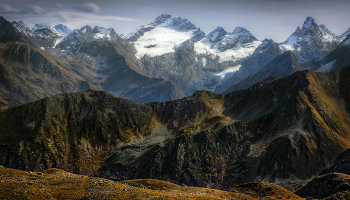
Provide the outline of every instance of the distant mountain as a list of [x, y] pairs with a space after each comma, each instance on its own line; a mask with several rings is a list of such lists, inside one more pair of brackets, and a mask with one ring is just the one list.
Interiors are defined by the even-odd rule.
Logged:
[[350, 66], [350, 35], [348, 35], [337, 47], [336, 49], [335, 49], [322, 59], [321, 64], [323, 65], [317, 70], [322, 72], [329, 71], [345, 67]]
[[24, 28], [28, 30], [30, 30], [30, 28], [22, 21], [18, 21], [18, 24]]
[[[2, 30], [0, 34], [0, 43], [2, 44], [0, 50], [2, 52], [0, 62], [1, 79], [0, 86], [0, 104], [1, 110], [16, 106], [60, 93], [69, 92], [75, 92], [91, 88], [98, 89], [99, 87], [93, 82], [86, 78], [92, 75], [88, 73], [84, 78], [75, 72], [82, 70], [82, 66], [75, 66], [71, 65], [72, 60], [68, 59], [63, 61], [58, 60], [46, 52], [34, 46], [33, 39], [30, 35], [26, 35], [19, 31], [28, 29], [19, 29], [0, 16], [0, 29]], [[82, 63], [86, 64], [85, 59], [80, 59]]]
[[256, 39], [251, 33], [244, 28], [240, 27], [236, 27], [234, 31], [230, 33], [225, 31], [222, 27], [217, 27], [215, 30], [208, 34], [208, 36], [195, 44], [195, 49], [198, 54], [212, 54], [215, 56], [219, 56], [221, 62], [230, 60], [235, 61], [250, 56], [261, 42]]
[[204, 37], [204, 33], [200, 29], [195, 27], [191, 22], [186, 19], [178, 18], [174, 18], [170, 15], [159, 15], [154, 21], [149, 24], [141, 26], [137, 29], [131, 33], [126, 35], [122, 35], [123, 38], [133, 42], [134, 47], [137, 50], [136, 57], [140, 59], [146, 54], [152, 57], [162, 55], [168, 53], [175, 52], [176, 48], [181, 44], [187, 40], [191, 40], [192, 42], [196, 42]]
[[[57, 48], [51, 48], [60, 37], [47, 28], [41, 28], [37, 29], [33, 32], [25, 29], [16, 22], [10, 23], [1, 17], [1, 26], [0, 43], [5, 44], [0, 49], [2, 53], [2, 58], [0, 61], [2, 72], [1, 76], [3, 81], [0, 85], [1, 110], [35, 100], [60, 93], [69, 92], [75, 92], [90, 89], [104, 89], [124, 98], [129, 98], [139, 102], [166, 101], [185, 97], [182, 91], [173, 82], [160, 79], [154, 79], [146, 77], [139, 73], [134, 65], [133, 57], [126, 58], [122, 55], [128, 55], [133, 49], [128, 43], [118, 37], [113, 29], [105, 29], [100, 27], [90, 28], [89, 30], [82, 28], [64, 38]], [[75, 48], [74, 55], [70, 57], [71, 51]], [[83, 31], [89, 31], [85, 38]], [[55, 57], [49, 54], [49, 50], [54, 53]], [[76, 42], [77, 46], [73, 46], [72, 42]], [[79, 37], [84, 39], [83, 41], [78, 40]]]
[[52, 49], [50, 48], [55, 48], [56, 44], [66, 36], [70, 31], [69, 29], [61, 24], [56, 26], [63, 29], [59, 30], [53, 27], [40, 24], [35, 24], [34, 28], [31, 30], [21, 21], [17, 22], [13, 20], [12, 24], [16, 29], [26, 36], [30, 40], [38, 47], [40, 48], [41, 47], [45, 50]]
[[122, 38], [111, 28], [105, 28], [96, 26], [93, 28], [88, 25], [72, 32], [68, 35], [56, 45], [56, 49], [60, 49], [61, 54], [71, 55], [80, 54], [85, 55], [94, 60], [94, 67], [96, 70], [96, 74], [101, 80], [100, 85], [102, 90], [107, 91], [117, 96], [143, 103], [155, 101], [166, 101], [186, 97], [179, 87], [171, 81], [166, 81], [162, 79], [145, 77], [140, 69], [137, 59], [134, 56], [135, 48]]
[[152, 22], [146, 25], [141, 26], [133, 32], [122, 36], [124, 38], [131, 41], [136, 51], [135, 55], [140, 61], [140, 68], [143, 74], [149, 77], [158, 78], [172, 81], [182, 89], [186, 95], [192, 95], [195, 91], [204, 89], [214, 91], [216, 86], [221, 82], [224, 73], [231, 71], [241, 63], [243, 59], [251, 55], [256, 47], [261, 43], [251, 34], [244, 28], [238, 27], [231, 33], [226, 32], [223, 28], [219, 27], [206, 36], [203, 32], [188, 20], [180, 18], [174, 18], [170, 15], [160, 15]]
[[73, 31], [71, 30], [64, 25], [60, 24], [59, 24], [54, 27], [56, 30], [61, 32], [65, 34], [66, 35], [67, 35], [71, 32]]
[[270, 76], [275, 76], [273, 77], [281, 78], [292, 74], [295, 72], [305, 70], [315, 70], [318, 66], [318, 62], [300, 63], [297, 58], [293, 51], [287, 51], [282, 54], [277, 56], [262, 68], [260, 70], [244, 79], [237, 84], [232, 86], [222, 94], [227, 94], [235, 90], [239, 90], [248, 88], [255, 84], [263, 81]]
[[340, 41], [338, 37], [333, 33], [327, 29], [324, 25], [317, 25], [312, 17], [307, 17], [304, 23], [302, 28], [298, 27], [294, 33], [285, 41], [280, 44], [282, 50], [286, 51], [290, 50], [293, 51], [300, 62], [305, 63], [315, 59], [319, 61], [329, 53], [336, 48]]

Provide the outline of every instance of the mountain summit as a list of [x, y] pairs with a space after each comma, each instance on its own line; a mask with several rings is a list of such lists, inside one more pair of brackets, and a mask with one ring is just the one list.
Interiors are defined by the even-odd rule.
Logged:
[[280, 44], [281, 48], [285, 51], [289, 50], [293, 51], [296, 55], [299, 61], [305, 63], [310, 61], [314, 59], [320, 60], [329, 53], [337, 47], [340, 42], [337, 36], [326, 28], [324, 25], [317, 25], [312, 17], [307, 17], [301, 29], [297, 27], [296, 31], [286, 40]]

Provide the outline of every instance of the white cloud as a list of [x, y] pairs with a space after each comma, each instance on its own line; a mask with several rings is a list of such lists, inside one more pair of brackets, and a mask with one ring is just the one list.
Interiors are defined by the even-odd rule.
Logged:
[[88, 24], [92, 25], [95, 24], [107, 23], [111, 24], [121, 22], [130, 22], [137, 21], [137, 20], [129, 18], [120, 17], [116, 16], [102, 16], [91, 14], [75, 12], [58, 12], [53, 15], [61, 20], [67, 22], [73, 26], [78, 27]]
[[95, 4], [91, 3], [85, 3], [81, 4], [77, 6], [73, 7], [76, 9], [84, 12], [90, 13], [94, 13], [97, 14], [99, 12], [100, 8], [100, 7]]
[[0, 4], [0, 13], [8, 13], [15, 14], [24, 13], [24, 11], [14, 8], [11, 6], [7, 4]]
[[63, 8], [64, 6], [63, 5], [59, 3], [55, 3], [54, 6], [58, 8]]
[[38, 15], [43, 14], [45, 12], [44, 8], [43, 10], [40, 6], [28, 6], [28, 12], [33, 14]]

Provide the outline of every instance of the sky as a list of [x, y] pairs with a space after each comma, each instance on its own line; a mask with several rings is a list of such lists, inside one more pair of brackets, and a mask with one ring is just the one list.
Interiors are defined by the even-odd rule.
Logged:
[[313, 17], [316, 23], [320, 25], [323, 24], [335, 34], [340, 35], [350, 28], [350, 0], [175, 0], [91, 0], [87, 1], [83, 0], [0, 0], [0, 15], [9, 21], [22, 21], [31, 28], [37, 23], [53, 26], [59, 24], [63, 24], [72, 29], [78, 28], [86, 25], [95, 26], [99, 26], [107, 28], [114, 28], [118, 34], [129, 33], [141, 25], [148, 24], [161, 14], [169, 14], [175, 17], [180, 17], [188, 20], [207, 34], [219, 26], [223, 27], [227, 31], [232, 32], [237, 26], [244, 27], [254, 35], [257, 39], [262, 40], [266, 38], [272, 39], [276, 42], [282, 42], [288, 38], [295, 30], [298, 26], [302, 26], [307, 16]]

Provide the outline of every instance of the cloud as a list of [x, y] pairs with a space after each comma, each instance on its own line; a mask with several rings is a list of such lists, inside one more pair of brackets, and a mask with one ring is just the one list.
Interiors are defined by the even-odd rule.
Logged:
[[10, 5], [6, 4], [0, 4], [0, 13], [11, 14], [30, 14], [39, 15], [44, 13], [46, 11], [39, 6], [31, 5], [26, 6], [23, 10], [15, 8]]
[[14, 8], [11, 6], [7, 4], [0, 4], [0, 13], [15, 14], [25, 13], [24, 12], [24, 11]]
[[77, 10], [89, 13], [93, 13], [97, 14], [99, 12], [100, 8], [100, 7], [95, 4], [91, 3], [84, 3], [82, 4], [81, 4], [77, 6], [73, 7]]
[[37, 15], [38, 15], [42, 14], [46, 11], [39, 6], [28, 6], [28, 11], [27, 9], [28, 13], [31, 13]]
[[63, 8], [64, 6], [63, 5], [59, 3], [55, 3], [54, 6], [58, 8]]

